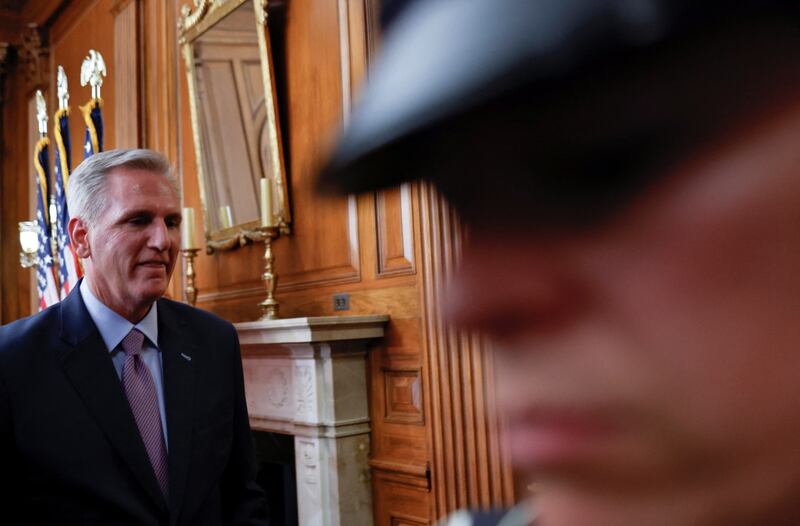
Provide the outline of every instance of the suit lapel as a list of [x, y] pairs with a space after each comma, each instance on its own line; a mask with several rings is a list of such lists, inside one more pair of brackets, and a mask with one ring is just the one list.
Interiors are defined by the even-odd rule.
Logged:
[[160, 490], [122, 387], [102, 338], [87, 310], [77, 287], [60, 305], [61, 319], [61, 339], [67, 344], [60, 354], [61, 365], [67, 377], [98, 425], [106, 435], [109, 441], [156, 504], [162, 509], [166, 509], [166, 502]]
[[178, 519], [185, 492], [192, 445], [195, 395], [195, 373], [192, 361], [196, 353], [196, 346], [192, 343], [185, 320], [180, 318], [169, 303], [165, 301], [159, 301], [158, 307], [159, 323], [159, 345], [162, 355], [164, 382], [166, 416], [169, 445], [170, 506], [173, 523]]

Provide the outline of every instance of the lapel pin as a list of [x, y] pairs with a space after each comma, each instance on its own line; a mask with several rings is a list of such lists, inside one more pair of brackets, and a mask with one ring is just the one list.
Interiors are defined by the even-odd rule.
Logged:
[[192, 361], [192, 357], [182, 352], [181, 351], [180, 356], [183, 358], [187, 361], [190, 362]]

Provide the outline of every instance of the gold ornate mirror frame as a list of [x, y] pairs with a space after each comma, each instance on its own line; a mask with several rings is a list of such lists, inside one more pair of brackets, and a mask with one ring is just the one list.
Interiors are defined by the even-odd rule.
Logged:
[[267, 0], [193, 0], [194, 7], [184, 4], [181, 9], [178, 26], [179, 40], [186, 65], [194, 142], [197, 161], [197, 171], [203, 214], [204, 229], [206, 238], [206, 252], [230, 250], [254, 241], [263, 241], [263, 233], [258, 228], [262, 222], [258, 220], [215, 229], [211, 214], [207, 183], [212, 174], [208, 173], [208, 160], [203, 149], [203, 121], [200, 108], [197, 71], [195, 63], [194, 45], [197, 39], [238, 8], [249, 2], [254, 8], [264, 93], [270, 155], [270, 166], [274, 187], [273, 215], [281, 234], [290, 234], [290, 210], [277, 105], [275, 98], [275, 83], [268, 24]]

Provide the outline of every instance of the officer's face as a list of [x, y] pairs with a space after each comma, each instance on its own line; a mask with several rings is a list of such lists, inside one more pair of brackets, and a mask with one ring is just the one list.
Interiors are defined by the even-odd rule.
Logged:
[[510, 224], [474, 225], [463, 258], [463, 269], [451, 288], [451, 315], [462, 327], [481, 330], [495, 338], [499, 403], [508, 420], [507, 440], [516, 466], [542, 482], [541, 506], [547, 525], [708, 524], [780, 524], [781, 512], [791, 517], [800, 483], [800, 105], [794, 104], [757, 123], [751, 123], [684, 162], [604, 224], [588, 229], [517, 230]]

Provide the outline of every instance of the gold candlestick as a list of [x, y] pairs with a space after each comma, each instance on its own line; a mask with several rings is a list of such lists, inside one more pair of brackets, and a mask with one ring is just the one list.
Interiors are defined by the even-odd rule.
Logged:
[[190, 305], [195, 306], [197, 295], [197, 290], [195, 286], [195, 273], [193, 265], [193, 261], [200, 249], [191, 248], [189, 249], [181, 249], [181, 253], [186, 263], [186, 270], [185, 274], [186, 278], [186, 286], [184, 291], [186, 296], [187, 301]]
[[259, 305], [262, 310], [262, 315], [261, 320], [269, 320], [278, 318], [279, 304], [274, 295], [277, 283], [277, 276], [273, 270], [274, 258], [272, 250], [272, 241], [279, 236], [279, 228], [276, 226], [262, 226], [257, 229], [264, 235], [263, 239], [265, 246], [264, 260], [265, 262], [264, 272], [262, 276], [265, 282], [267, 296]]

